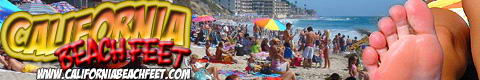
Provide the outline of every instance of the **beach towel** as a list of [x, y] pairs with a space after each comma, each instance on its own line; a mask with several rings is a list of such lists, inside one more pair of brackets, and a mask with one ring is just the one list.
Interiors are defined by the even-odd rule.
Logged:
[[266, 60], [269, 55], [269, 53], [267, 52], [261, 52], [253, 55], [256, 57], [254, 58], [262, 60]]
[[194, 79], [197, 80], [210, 80], [213, 78], [209, 75], [207, 75], [207, 70], [203, 68], [198, 71], [194, 73]]
[[296, 66], [301, 66], [302, 58], [297, 57], [296, 56], [293, 60], [291, 65]]
[[258, 72], [254, 74], [255, 76], [260, 77], [266, 77], [264, 78], [269, 77], [280, 77], [282, 75], [278, 74], [265, 74]]
[[221, 70], [217, 71], [220, 72], [218, 73], [226, 76], [235, 75], [241, 77], [247, 76], [247, 73], [236, 70]]
[[25, 64], [24, 69], [23, 67], [22, 72], [28, 73], [36, 71], [39, 67], [40, 69], [40, 67], [30, 64]]
[[223, 56], [223, 59], [221, 60], [217, 59], [213, 59], [207, 60], [212, 63], [226, 64], [234, 64], [235, 63], [232, 56]]
[[265, 80], [283, 80], [279, 77], [266, 77]]
[[209, 62], [213, 63], [224, 64], [234, 64], [233, 60], [232, 62], [219, 60], [210, 60]]
[[210, 62], [211, 63], [227, 64], [232, 64], [236, 63], [233, 61], [233, 57], [231, 56], [223, 56], [223, 60], [213, 59], [208, 59], [202, 58], [204, 59], [198, 59], [197, 62], [204, 63]]
[[245, 70], [250, 73], [251, 72], [258, 70], [260, 70], [262, 67], [258, 65], [257, 65], [254, 63], [249, 63], [247, 67], [246, 66]]
[[218, 70], [218, 72], [219, 74], [227, 76], [234, 75], [238, 76], [240, 79], [247, 80], [252, 80], [262, 78], [251, 74], [248, 74], [244, 72], [236, 70]]

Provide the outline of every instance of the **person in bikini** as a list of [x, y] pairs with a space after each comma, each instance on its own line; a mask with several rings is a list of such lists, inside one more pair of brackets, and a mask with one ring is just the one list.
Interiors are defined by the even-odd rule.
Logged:
[[4, 67], [5, 69], [10, 70], [21, 72], [28, 73], [36, 73], [37, 71], [40, 67], [30, 64], [27, 64], [20, 61], [14, 58], [12, 58], [6, 55], [2, 55], [6, 53], [2, 50], [0, 52], [0, 62]]

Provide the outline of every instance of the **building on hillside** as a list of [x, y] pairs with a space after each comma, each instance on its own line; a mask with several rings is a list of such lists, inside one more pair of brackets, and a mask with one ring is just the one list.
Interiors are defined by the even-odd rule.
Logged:
[[[292, 4], [285, 0], [214, 0], [217, 1], [222, 7], [226, 8], [231, 11], [236, 15], [249, 14], [256, 14], [262, 16], [267, 16], [277, 18], [285, 18], [294, 15], [303, 15], [305, 14], [304, 9], [296, 7], [294, 4]], [[299, 12], [302, 11], [304, 12]]]
[[104, 2], [111, 2], [115, 3], [120, 2], [125, 0], [63, 0], [66, 1], [75, 7], [80, 8], [78, 9], [89, 8], [94, 7]]

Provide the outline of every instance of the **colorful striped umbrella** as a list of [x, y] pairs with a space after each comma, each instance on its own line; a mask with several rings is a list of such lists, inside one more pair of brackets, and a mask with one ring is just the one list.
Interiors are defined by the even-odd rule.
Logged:
[[202, 16], [198, 16], [195, 18], [191, 20], [194, 22], [199, 22], [212, 21], [217, 20], [215, 18], [211, 16], [204, 15]]
[[256, 19], [253, 21], [255, 25], [256, 25], [260, 27], [264, 27], [265, 29], [272, 30], [277, 30], [282, 31], [286, 30], [286, 26], [284, 24], [277, 20], [268, 18], [259, 18], [261, 19]]
[[53, 3], [49, 6], [51, 6], [56, 10], [61, 13], [64, 13], [72, 11], [77, 11], [79, 10], [67, 2], [65, 1], [61, 1], [59, 2]]

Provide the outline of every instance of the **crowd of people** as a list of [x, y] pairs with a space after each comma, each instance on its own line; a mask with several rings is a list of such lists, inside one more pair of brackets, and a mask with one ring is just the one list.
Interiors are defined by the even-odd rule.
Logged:
[[[249, 56], [247, 70], [249, 72], [266, 72], [263, 70], [273, 70], [270, 72], [282, 74], [282, 78], [289, 78], [286, 80], [294, 79], [296, 74], [292, 71], [289, 71], [289, 68], [303, 67], [304, 68], [320, 68], [323, 64], [323, 68], [329, 68], [331, 63], [330, 64], [329, 53], [340, 53], [350, 51], [347, 47], [350, 47], [358, 41], [356, 37], [352, 38], [339, 33], [332, 39], [330, 39], [330, 31], [326, 30], [315, 32], [311, 26], [302, 30], [298, 29], [295, 33], [292, 28], [293, 24], [289, 23], [285, 24], [287, 29], [283, 31], [266, 30], [262, 27], [254, 25], [251, 33], [254, 35], [250, 35], [247, 25], [240, 25], [234, 26], [214, 24], [211, 22], [202, 22], [198, 23], [194, 23], [191, 30], [191, 41], [196, 45], [205, 47], [206, 56], [204, 57], [210, 61], [236, 63], [235, 56]], [[361, 69], [356, 70], [350, 69], [360, 65], [357, 62], [353, 63], [348, 64], [349, 72], [354, 73], [350, 76], [355, 77], [356, 73], [360, 73]], [[215, 52], [211, 53], [210, 49], [211, 47], [216, 48]], [[261, 54], [268, 54], [263, 59]], [[298, 40], [295, 40], [294, 36], [298, 36]], [[265, 65], [258, 62], [267, 62]], [[315, 63], [319, 64], [318, 66], [314, 66]], [[328, 48], [333, 48], [333, 51], [332, 51]]]

